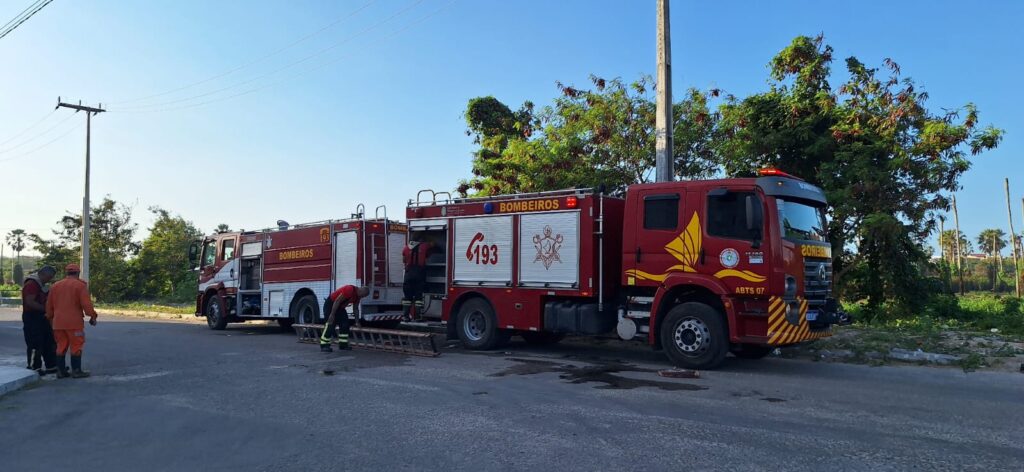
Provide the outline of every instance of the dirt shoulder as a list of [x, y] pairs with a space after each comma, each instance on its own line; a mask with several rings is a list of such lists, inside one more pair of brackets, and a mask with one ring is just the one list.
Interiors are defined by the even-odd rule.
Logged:
[[810, 359], [815, 361], [855, 363], [872, 365], [903, 364], [929, 365], [962, 369], [966, 371], [978, 370], [1012, 372], [1024, 372], [1024, 338], [1017, 336], [1007, 336], [996, 333], [973, 332], [948, 329], [920, 330], [907, 330], [862, 326], [839, 327], [834, 336], [803, 345], [781, 349], [778, 353], [781, 357]]

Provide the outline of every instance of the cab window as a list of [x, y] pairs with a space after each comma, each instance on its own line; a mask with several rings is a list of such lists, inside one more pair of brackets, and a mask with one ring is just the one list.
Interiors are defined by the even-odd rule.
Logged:
[[201, 266], [204, 267], [214, 264], [216, 260], [216, 241], [208, 241], [204, 243], [202, 255], [202, 259]]
[[226, 239], [222, 241], [221, 261], [227, 261], [233, 259], [234, 251], [234, 239]]
[[644, 229], [665, 230], [674, 230], [678, 227], [679, 204], [680, 198], [678, 194], [667, 194], [663, 195], [651, 195], [644, 197]]
[[746, 197], [753, 196], [755, 204], [755, 211], [761, 211], [760, 199], [752, 192], [721, 192], [723, 193], [708, 196], [707, 219], [707, 232], [709, 236], [713, 236], [731, 239], [753, 240], [755, 236], [746, 226]]

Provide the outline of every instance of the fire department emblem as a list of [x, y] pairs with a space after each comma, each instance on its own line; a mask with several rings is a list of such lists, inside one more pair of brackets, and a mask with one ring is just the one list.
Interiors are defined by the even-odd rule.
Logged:
[[534, 261], [535, 263], [539, 261], [544, 265], [545, 269], [549, 269], [551, 265], [555, 262], [561, 263], [559, 252], [565, 238], [560, 234], [552, 236], [553, 232], [551, 226], [545, 226], [541, 234], [537, 234], [533, 236], [533, 242], [537, 251], [536, 257]]

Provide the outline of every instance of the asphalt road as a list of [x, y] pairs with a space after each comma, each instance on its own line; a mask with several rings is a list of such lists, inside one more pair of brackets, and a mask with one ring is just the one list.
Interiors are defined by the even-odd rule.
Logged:
[[[667, 367], [660, 356], [643, 349], [622, 349], [614, 342], [599, 344], [572, 342], [544, 349], [514, 344], [502, 351], [480, 354], [449, 348], [437, 359], [358, 351], [326, 355], [271, 327], [236, 325], [217, 333], [203, 325], [108, 317], [87, 331], [85, 363], [93, 378], [50, 380], [0, 399], [0, 471], [66, 470], [140, 471], [184, 470], [443, 470], [447, 471], [532, 470], [1024, 470], [1024, 375], [913, 367], [872, 367], [772, 359], [749, 361], [730, 359], [720, 371], [704, 372], [701, 379], [665, 379], [654, 371]], [[0, 363], [21, 363], [23, 354], [20, 314], [0, 309]]]

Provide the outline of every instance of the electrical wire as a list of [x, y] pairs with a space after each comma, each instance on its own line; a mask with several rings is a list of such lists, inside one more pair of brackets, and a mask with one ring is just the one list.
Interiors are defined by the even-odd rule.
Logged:
[[37, 0], [13, 19], [0, 28], [0, 40], [7, 35], [38, 12], [54, 0]]
[[159, 103], [124, 107], [119, 110], [109, 110], [109, 111], [132, 112], [142, 112], [154, 107], [162, 109], [167, 106], [202, 98], [249, 84], [292, 68], [329, 52], [403, 15], [417, 6], [425, 0], [416, 0], [392, 15], [365, 28], [360, 31], [314, 53], [266, 73], [258, 75], [250, 79], [203, 93], [191, 96]]
[[75, 116], [75, 114], [70, 114], [63, 119], [53, 125], [40, 133], [36, 134], [29, 138], [11, 147], [4, 149], [0, 149], [0, 154], [4, 154], [10, 152], [47, 134], [55, 129]]
[[52, 110], [47, 114], [31, 125], [4, 141], [0, 142], [0, 146], [3, 146], [12, 141], [18, 138], [36, 127], [42, 123], [55, 113], [56, 113], [56, 108]]
[[141, 97], [121, 101], [109, 102], [108, 105], [115, 105], [142, 101], [170, 94], [184, 90], [222, 78], [233, 73], [264, 61], [298, 45], [348, 20], [379, 1], [380, 0], [371, 0], [355, 10], [347, 14], [337, 18], [333, 21], [317, 30], [267, 54], [223, 72], [205, 79], [161, 92]]
[[0, 163], [11, 161], [22, 158], [35, 153], [51, 145], [65, 137], [74, 131], [82, 127], [85, 123], [79, 123], [51, 140], [27, 152], [14, 156], [0, 159]]

